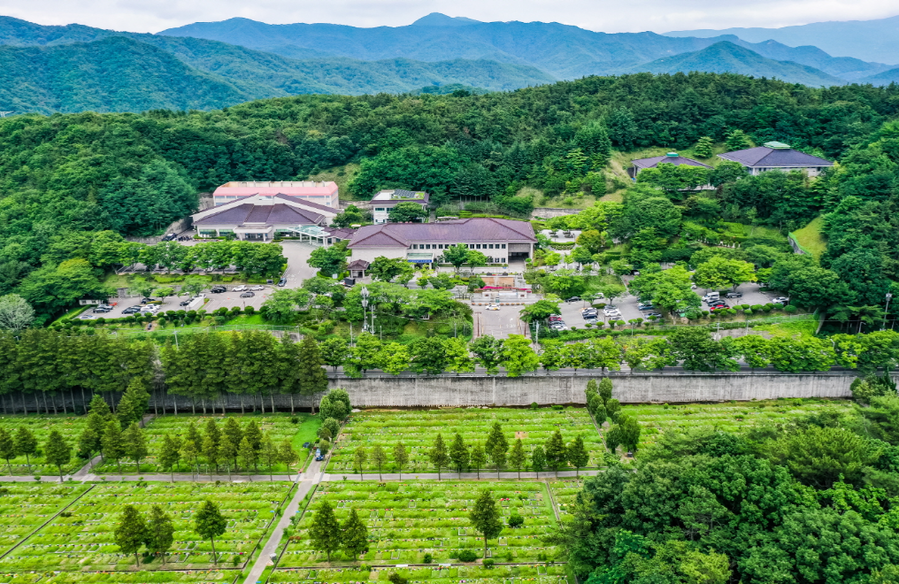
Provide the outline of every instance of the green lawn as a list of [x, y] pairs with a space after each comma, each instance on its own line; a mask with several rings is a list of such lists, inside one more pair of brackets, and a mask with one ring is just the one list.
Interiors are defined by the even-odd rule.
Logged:
[[513, 584], [517, 582], [527, 582], [535, 584], [558, 584], [575, 583], [574, 579], [568, 579], [564, 565], [517, 565], [511, 566], [499, 565], [489, 569], [476, 565], [461, 565], [457, 564], [450, 566], [435, 565], [428, 567], [355, 569], [347, 568], [313, 569], [277, 568], [268, 581], [275, 584], [388, 584], [391, 573], [396, 573], [410, 582], [418, 584]]
[[11, 548], [37, 529], [51, 517], [63, 509], [89, 489], [89, 485], [77, 484], [3, 483], [3, 494], [0, 498], [0, 553], [6, 553]]
[[[71, 446], [76, 445], [78, 438], [85, 427], [87, 418], [83, 416], [59, 415], [44, 415], [30, 414], [26, 415], [6, 415], [0, 416], [0, 426], [14, 436], [19, 429], [23, 427], [31, 431], [38, 443], [38, 453], [30, 457], [30, 469], [28, 463], [28, 457], [22, 455], [12, 457], [7, 465], [6, 459], [0, 459], [0, 474], [26, 475], [31, 474], [49, 476], [58, 476], [58, 470], [56, 466], [46, 464], [43, 452], [49, 433], [52, 429], [56, 429]], [[63, 474], [73, 472], [81, 467], [86, 462], [75, 457], [73, 451], [73, 456], [70, 462], [62, 467]], [[34, 396], [29, 398], [33, 406]]]
[[801, 247], [811, 253], [816, 260], [819, 260], [826, 250], [827, 245], [826, 240], [822, 232], [824, 221], [823, 216], [819, 216], [803, 228], [792, 233]]

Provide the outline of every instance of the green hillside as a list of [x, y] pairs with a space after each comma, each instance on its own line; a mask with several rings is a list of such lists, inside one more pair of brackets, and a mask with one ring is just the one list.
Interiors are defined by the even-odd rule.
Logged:
[[747, 76], [775, 78], [792, 83], [799, 83], [811, 86], [823, 86], [842, 85], [843, 81], [814, 68], [787, 61], [777, 61], [763, 57], [752, 51], [730, 42], [721, 42], [699, 51], [664, 58], [633, 68], [632, 71], [647, 71], [653, 73], [669, 73], [699, 71], [722, 73], [734, 73]]

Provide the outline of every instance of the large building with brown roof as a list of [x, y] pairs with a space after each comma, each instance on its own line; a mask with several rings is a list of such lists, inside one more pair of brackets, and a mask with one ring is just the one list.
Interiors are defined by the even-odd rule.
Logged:
[[784, 172], [797, 171], [805, 171], [810, 176], [817, 176], [824, 170], [833, 166], [833, 162], [828, 160], [792, 149], [789, 145], [778, 142], [768, 142], [762, 146], [720, 154], [719, 158], [741, 164], [754, 176], [769, 171], [780, 171]]
[[311, 240], [327, 244], [327, 233], [324, 229], [338, 213], [336, 209], [305, 200], [278, 194], [273, 196], [269, 195], [257, 195], [241, 199], [197, 213], [192, 216], [193, 225], [199, 237], [223, 237], [232, 236], [239, 240], [269, 241], [279, 236], [306, 236]]
[[348, 246], [352, 253], [352, 259], [372, 262], [376, 257], [401, 258], [413, 263], [431, 263], [438, 262], [444, 250], [456, 244], [463, 244], [484, 254], [492, 264], [505, 264], [511, 260], [532, 257], [534, 245], [537, 241], [531, 224], [527, 222], [492, 218], [470, 218], [429, 223], [392, 223], [364, 226], [356, 231]]

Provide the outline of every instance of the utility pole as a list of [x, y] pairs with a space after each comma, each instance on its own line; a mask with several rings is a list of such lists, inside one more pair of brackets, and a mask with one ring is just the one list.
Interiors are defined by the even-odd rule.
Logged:
[[892, 297], [892, 293], [887, 293], [886, 296], [886, 305], [885, 310], [882, 327], [882, 330], [885, 330], [885, 326], [887, 318], [887, 316], [889, 308], [890, 301]]

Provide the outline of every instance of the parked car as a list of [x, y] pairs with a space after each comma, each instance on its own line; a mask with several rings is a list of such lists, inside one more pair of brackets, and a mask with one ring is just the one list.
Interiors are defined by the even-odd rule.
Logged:
[[106, 313], [110, 312], [113, 308], [113, 307], [109, 305], [104, 305], [103, 304], [96, 306], [92, 311], [92, 312], [97, 313]]
[[585, 324], [595, 324], [599, 321], [598, 320], [595, 316], [593, 317], [585, 317], [584, 320]]
[[646, 314], [646, 317], [651, 319], [660, 318], [662, 317], [662, 314], [658, 312], [651, 312]]
[[580, 302], [582, 300], [581, 297], [577, 296], [573, 296], [565, 300], [566, 303], [576, 302]]
[[156, 302], [156, 300], [152, 298], [148, 297], [144, 297], [140, 302], [142, 304], [147, 304], [152, 302]]
[[191, 298], [187, 298], [179, 303], [179, 306], [184, 307], [189, 305], [192, 301], [192, 299]]
[[720, 310], [724, 309], [728, 309], [731, 307], [728, 305], [723, 303], [721, 304], [717, 304], [710, 306], [709, 310], [712, 311]]
[[227, 291], [227, 287], [220, 285], [215, 285], [217, 286], [213, 286], [210, 290], [211, 293], [222, 293]]
[[320, 449], [316, 449], [316, 453], [315, 458], [316, 461], [323, 461], [324, 459], [324, 457], [321, 452]]
[[243, 292], [248, 290], [248, 287], [245, 285], [241, 285], [239, 286], [235, 287], [231, 290], [237, 292]]
[[140, 309], [140, 312], [145, 313], [153, 313], [155, 314], [161, 308], [157, 305], [146, 305]]
[[240, 298], [250, 298], [255, 296], [255, 293], [250, 291], [248, 291], [240, 294]]
[[280, 287], [285, 287], [287, 283], [287, 279], [285, 278], [281, 278], [278, 283], [277, 286]]
[[547, 318], [551, 322], [562, 322], [563, 320], [561, 316], [557, 315], [552, 315]]
[[733, 291], [732, 292], [728, 292], [725, 296], [727, 298], [742, 298], [743, 294], [741, 292]]
[[550, 327], [552, 330], [559, 331], [568, 330], [568, 327], [563, 323], [556, 322], [556, 323], [551, 324]]
[[84, 320], [88, 320], [95, 319], [96, 317], [92, 315], [88, 314], [83, 314], [79, 316], [79, 319]]
[[718, 299], [720, 300], [716, 300], [708, 302], [709, 307], [726, 304], [727, 303], [723, 300]]
[[255, 285], [249, 287], [248, 290], [253, 291], [261, 291], [265, 290], [265, 286], [261, 285]]
[[488, 305], [486, 308], [487, 311], [499, 311], [500, 309], [500, 307], [499, 306], [495, 304], [490, 304], [492, 305]]
[[122, 312], [123, 315], [133, 314], [136, 313], [140, 312], [140, 311], [142, 307], [140, 306], [130, 306], [132, 307], [125, 308]]
[[598, 315], [598, 311], [594, 309], [590, 309], [582, 312], [582, 316], [585, 318], [596, 318]]
[[775, 303], [784, 305], [788, 304], [790, 299], [787, 297], [777, 297], [772, 300], [772, 303]]
[[650, 303], [643, 303], [639, 304], [638, 309], [642, 311], [653, 310], [654, 306]]

